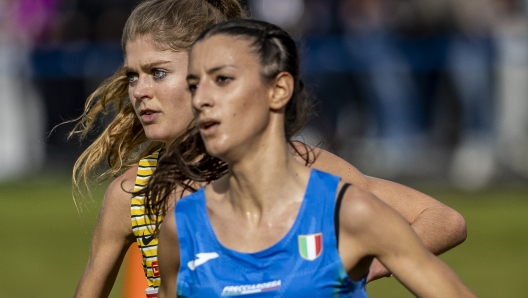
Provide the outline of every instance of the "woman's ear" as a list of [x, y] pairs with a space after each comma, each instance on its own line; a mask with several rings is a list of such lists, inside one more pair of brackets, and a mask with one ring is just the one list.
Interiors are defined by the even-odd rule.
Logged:
[[294, 80], [291, 74], [287, 72], [282, 72], [277, 75], [275, 79], [272, 83], [270, 93], [270, 108], [274, 110], [278, 110], [284, 107], [288, 103], [292, 96], [294, 91]]

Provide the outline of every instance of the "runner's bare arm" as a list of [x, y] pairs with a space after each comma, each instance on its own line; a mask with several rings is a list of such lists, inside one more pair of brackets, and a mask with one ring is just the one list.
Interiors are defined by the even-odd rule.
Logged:
[[[312, 167], [340, 176], [345, 181], [369, 191], [396, 210], [410, 224], [426, 247], [434, 254], [440, 254], [460, 244], [466, 239], [467, 231], [465, 220], [458, 212], [425, 194], [400, 184], [390, 181], [364, 175], [357, 169], [344, 160], [333, 154], [322, 149], [314, 148], [317, 158]], [[372, 264], [368, 281], [391, 275], [390, 272], [375, 260]], [[296, 143], [298, 149], [303, 150], [304, 146]]]
[[135, 240], [132, 230], [130, 215], [131, 194], [123, 190], [123, 188], [128, 191], [132, 191], [137, 171], [137, 167], [128, 170], [112, 182], [108, 187], [101, 206], [92, 240], [90, 255], [88, 263], [79, 282], [76, 290], [75, 297], [108, 297], [112, 288], [124, 257], [129, 247]]
[[172, 207], [164, 219], [164, 223], [161, 227], [159, 236], [158, 255], [160, 274], [162, 277], [158, 294], [158, 298], [171, 298], [176, 297], [176, 282], [180, 264], [179, 241], [178, 242], [177, 231], [175, 221], [174, 209]]
[[370, 193], [355, 187], [350, 187], [343, 199], [340, 214], [340, 254], [351, 279], [357, 280], [365, 274], [369, 266], [356, 266], [364, 260], [371, 260], [374, 255], [393, 272], [400, 282], [418, 297], [476, 297], [471, 291], [460, 279], [453, 270], [430, 252], [426, 248], [401, 215]]

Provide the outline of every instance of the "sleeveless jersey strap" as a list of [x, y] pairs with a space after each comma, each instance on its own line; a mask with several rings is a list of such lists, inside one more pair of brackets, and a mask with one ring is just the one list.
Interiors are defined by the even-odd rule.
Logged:
[[345, 183], [342, 187], [340, 191], [336, 200], [334, 212], [334, 220], [335, 234], [337, 247], [338, 247], [339, 241], [339, 232], [340, 220], [339, 216], [342, 200], [347, 188], [352, 184], [349, 183]]
[[[150, 228], [154, 223], [145, 213], [145, 196], [133, 196], [131, 199], [131, 224], [132, 230], [136, 238], [136, 242], [142, 256], [142, 262], [145, 275], [146, 276], [149, 288], [156, 288], [160, 285], [159, 268], [157, 264], [157, 238], [153, 235]], [[142, 158], [138, 164], [138, 169], [135, 182], [134, 191], [138, 191], [147, 185], [148, 181], [156, 169], [160, 151], [158, 150], [149, 155]]]

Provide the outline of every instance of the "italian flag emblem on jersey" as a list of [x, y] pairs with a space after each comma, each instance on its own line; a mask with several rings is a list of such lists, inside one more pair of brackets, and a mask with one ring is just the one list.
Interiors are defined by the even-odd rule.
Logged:
[[300, 254], [303, 258], [307, 260], [312, 261], [316, 259], [321, 255], [322, 249], [322, 233], [316, 233], [318, 234], [300, 235], [298, 236], [299, 246], [299, 250]]

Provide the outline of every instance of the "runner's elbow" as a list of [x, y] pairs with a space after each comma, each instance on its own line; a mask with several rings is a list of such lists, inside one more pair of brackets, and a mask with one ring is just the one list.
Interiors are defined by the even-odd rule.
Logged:
[[454, 247], [462, 243], [466, 240], [467, 236], [467, 227], [466, 222], [462, 215], [458, 212], [454, 210], [450, 210], [448, 218], [449, 218], [450, 226], [451, 233], [452, 233]]

